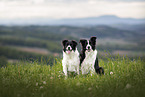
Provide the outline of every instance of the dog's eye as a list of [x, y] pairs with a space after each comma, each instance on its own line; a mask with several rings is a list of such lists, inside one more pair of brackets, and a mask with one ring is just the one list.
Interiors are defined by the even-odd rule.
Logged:
[[85, 42], [86, 46], [88, 43], [89, 42]]
[[68, 44], [70, 43], [66, 43], [66, 46], [70, 45]]

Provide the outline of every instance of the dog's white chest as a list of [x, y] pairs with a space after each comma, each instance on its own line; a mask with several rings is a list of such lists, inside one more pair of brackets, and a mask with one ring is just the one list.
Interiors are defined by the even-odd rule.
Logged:
[[75, 71], [76, 73], [76, 69], [79, 64], [80, 60], [79, 59], [79, 55], [78, 51], [74, 51], [76, 52], [72, 52], [69, 54], [63, 53], [63, 58], [62, 62], [65, 63], [62, 65], [66, 65], [66, 66], [69, 72], [70, 71]]
[[86, 55], [84, 60], [81, 65], [81, 68], [83, 72], [83, 74], [87, 74], [88, 72], [93, 70], [94, 68], [95, 61], [97, 56], [97, 50], [93, 51], [87, 52], [85, 52], [85, 56]]

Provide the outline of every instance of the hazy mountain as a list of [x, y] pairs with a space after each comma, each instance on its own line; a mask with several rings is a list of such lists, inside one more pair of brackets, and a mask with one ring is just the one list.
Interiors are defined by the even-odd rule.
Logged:
[[145, 23], [145, 19], [141, 19], [127, 18], [120, 18], [116, 16], [110, 15], [104, 15], [106, 16], [94, 17], [85, 18], [71, 19], [65, 19], [59, 20], [59, 22], [58, 23], [66, 25], [103, 25], [118, 24], [144, 24]]
[[25, 19], [14, 19], [12, 20], [8, 19], [4, 20], [0, 20], [0, 25], [64, 25], [79, 26], [83, 26], [88, 25], [86, 26], [102, 25], [107, 25], [122, 24], [130, 24], [132, 25], [145, 24], [145, 18], [143, 19], [127, 18], [122, 18], [112, 15], [104, 15], [106, 16], [95, 17], [81, 18], [77, 18], [69, 19], [71, 18], [65, 19], [50, 19], [44, 18], [40, 19], [42, 18]]

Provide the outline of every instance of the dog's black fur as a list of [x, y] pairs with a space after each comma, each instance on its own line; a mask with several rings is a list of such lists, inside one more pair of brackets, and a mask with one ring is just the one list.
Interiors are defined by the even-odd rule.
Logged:
[[[85, 53], [87, 49], [89, 51], [90, 49], [88, 49], [86, 47], [88, 45], [88, 42], [87, 41], [89, 41], [89, 44], [90, 44], [91, 48], [94, 51], [96, 49], [96, 39], [97, 39], [96, 37], [91, 37], [90, 40], [82, 39], [80, 40], [81, 46], [82, 46], [81, 53], [80, 53], [80, 67], [86, 56]], [[100, 74], [101, 75], [101, 74], [104, 74], [104, 69], [102, 67], [99, 67], [98, 57], [96, 57], [96, 60], [95, 59], [94, 68], [95, 68], [96, 73]], [[97, 56], [97, 55], [96, 55]]]

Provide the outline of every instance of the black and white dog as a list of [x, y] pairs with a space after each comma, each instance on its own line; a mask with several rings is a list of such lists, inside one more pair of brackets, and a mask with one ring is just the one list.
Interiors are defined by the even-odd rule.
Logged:
[[67, 77], [68, 73], [69, 72], [74, 72], [78, 74], [79, 74], [79, 63], [80, 65], [79, 53], [77, 49], [77, 42], [73, 40], [64, 40], [62, 41], [63, 49], [63, 60], [62, 61], [63, 71]]
[[93, 74], [95, 73], [95, 72], [99, 74], [104, 74], [104, 69], [101, 67], [99, 67], [97, 54], [96, 45], [96, 37], [91, 37], [90, 40], [82, 39], [80, 41], [82, 48], [80, 55], [80, 62], [82, 74], [88, 74], [90, 71], [92, 75]]

